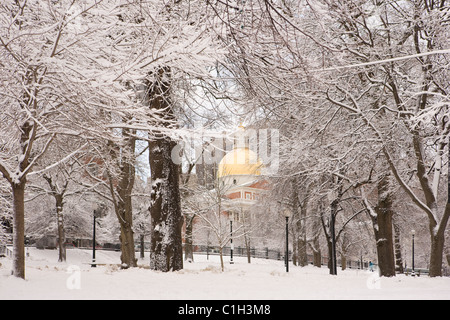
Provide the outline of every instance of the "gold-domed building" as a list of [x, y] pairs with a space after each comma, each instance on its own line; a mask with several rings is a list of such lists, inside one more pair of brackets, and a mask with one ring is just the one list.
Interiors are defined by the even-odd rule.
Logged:
[[235, 148], [224, 156], [220, 162], [218, 166], [218, 178], [220, 179], [226, 177], [237, 176], [235, 177], [251, 176], [253, 177], [261, 175], [261, 169], [263, 165], [261, 161], [254, 152], [247, 147], [241, 147], [239, 148]]
[[258, 201], [261, 195], [267, 188], [267, 183], [262, 175], [263, 165], [262, 161], [258, 158], [257, 154], [247, 147], [236, 147], [225, 155], [220, 162], [218, 166], [217, 177], [219, 181], [218, 185], [220, 193], [227, 199], [224, 203], [224, 207], [228, 214], [233, 216], [233, 220], [238, 220], [240, 215], [246, 211]]

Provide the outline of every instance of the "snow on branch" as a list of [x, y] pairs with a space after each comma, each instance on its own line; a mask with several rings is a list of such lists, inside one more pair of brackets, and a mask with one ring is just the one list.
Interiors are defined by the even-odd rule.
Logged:
[[313, 72], [321, 72], [336, 71], [344, 69], [355, 68], [375, 65], [380, 64], [384, 64], [392, 62], [413, 59], [425, 56], [441, 54], [450, 54], [450, 47], [449, 49], [437, 50], [421, 53], [393, 58], [368, 62], [356, 64], [352, 64], [340, 66], [336, 66], [327, 68], [310, 70]]
[[[41, 170], [32, 172], [29, 174], [30, 176], [34, 175], [38, 175], [51, 169], [58, 166], [63, 163], [67, 161], [78, 153], [88, 145], [88, 143], [85, 144], [79, 148], [62, 159]], [[50, 140], [49, 140], [46, 146], [39, 156], [42, 156], [47, 148], [50, 142]], [[34, 159], [32, 163], [31, 166], [34, 162]]]
[[5, 163], [0, 159], [0, 171], [3, 175], [6, 180], [10, 183], [12, 182], [12, 174], [10, 170], [9, 169], [8, 165]]

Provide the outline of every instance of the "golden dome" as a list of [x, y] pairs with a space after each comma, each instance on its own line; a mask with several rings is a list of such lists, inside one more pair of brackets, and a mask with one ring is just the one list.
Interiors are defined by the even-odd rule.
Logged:
[[226, 154], [220, 162], [218, 166], [218, 179], [225, 176], [236, 175], [261, 175], [261, 168], [263, 164], [254, 152], [248, 148], [244, 148], [236, 148]]

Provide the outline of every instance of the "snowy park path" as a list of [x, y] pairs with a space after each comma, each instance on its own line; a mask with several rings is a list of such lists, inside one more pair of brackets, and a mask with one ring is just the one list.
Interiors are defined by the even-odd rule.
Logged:
[[399, 275], [393, 278], [380, 278], [374, 273], [356, 270], [338, 271], [338, 276], [329, 276], [327, 268], [303, 267], [291, 267], [289, 273], [285, 272], [283, 261], [255, 259], [249, 265], [244, 258], [236, 258], [233, 265], [226, 263], [225, 272], [220, 272], [220, 264], [217, 256], [195, 256], [195, 263], [185, 263], [184, 270], [172, 273], [156, 272], [148, 269], [148, 258], [138, 263], [144, 267], [121, 270], [116, 266], [120, 263], [120, 252], [97, 251], [97, 262], [106, 264], [94, 268], [90, 268], [91, 252], [77, 249], [67, 251], [67, 263], [57, 263], [57, 250], [37, 250], [30, 247], [30, 255], [27, 259], [26, 277], [25, 281], [10, 276], [11, 262], [9, 258], [0, 258], [0, 300], [11, 299], [133, 299], [210, 300], [228, 299], [239, 300], [285, 300], [312, 299], [450, 299], [450, 278], [409, 277], [404, 275]]

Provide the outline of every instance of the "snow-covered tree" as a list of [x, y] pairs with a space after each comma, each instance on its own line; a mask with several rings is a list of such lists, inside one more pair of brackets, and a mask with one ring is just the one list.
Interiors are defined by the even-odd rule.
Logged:
[[[430, 276], [442, 276], [442, 262], [444, 242], [444, 233], [450, 217], [450, 207], [438, 198], [439, 186], [442, 182], [444, 149], [447, 143], [450, 128], [447, 121], [448, 107], [448, 60], [443, 53], [435, 52], [448, 47], [448, 9], [443, 2], [429, 1], [418, 2], [400, 1], [394, 3], [381, 1], [370, 3], [329, 3], [325, 1], [321, 3], [328, 8], [329, 13], [321, 16], [326, 21], [333, 21], [328, 44], [341, 49], [343, 54], [339, 55], [344, 63], [351, 64], [388, 60], [382, 63], [341, 72], [347, 80], [347, 84], [337, 82], [326, 95], [328, 100], [340, 108], [359, 118], [374, 137], [396, 182], [403, 188], [409, 198], [428, 218], [431, 241], [430, 258]], [[414, 190], [408, 181], [405, 166], [408, 162], [415, 168], [418, 191]], [[397, 61], [390, 61], [409, 54], [410, 58]], [[408, 155], [410, 161], [401, 161]]]
[[[306, 115], [323, 115], [316, 123], [316, 133], [327, 128], [329, 124], [347, 119], [352, 125], [348, 128], [343, 122], [333, 143], [340, 148], [342, 155], [362, 155], [364, 146], [374, 160], [381, 154], [383, 165], [377, 168], [375, 182], [380, 183], [387, 169], [397, 184], [404, 190], [409, 201], [417, 206], [428, 218], [431, 243], [430, 254], [430, 275], [438, 277], [441, 273], [445, 233], [450, 214], [449, 207], [438, 191], [445, 175], [443, 165], [449, 132], [448, 109], [448, 5], [441, 1], [334, 1], [322, 0], [295, 1], [255, 0], [251, 1], [223, 1], [209, 4], [227, 24], [226, 40], [233, 44], [233, 59], [237, 67], [231, 70], [249, 98], [250, 110], [258, 109], [267, 114], [281, 116], [287, 121], [285, 110], [292, 110], [292, 119], [301, 123]], [[342, 145], [339, 139], [353, 136], [354, 144]], [[361, 172], [354, 181], [363, 181], [367, 174]], [[416, 171], [415, 179], [410, 179], [411, 170]], [[378, 224], [383, 218], [379, 210]]]
[[1, 128], [2, 144], [2, 151], [0, 155], [0, 171], [11, 186], [14, 202], [14, 255], [13, 272], [16, 277], [25, 278], [24, 227], [24, 208], [25, 188], [28, 174], [33, 171], [35, 164], [45, 155], [56, 135], [60, 134], [68, 118], [61, 115], [74, 105], [70, 98], [76, 92], [67, 92], [69, 86], [65, 80], [67, 73], [57, 72], [61, 65], [58, 58], [68, 43], [61, 40], [67, 24], [67, 14], [58, 16], [48, 4], [43, 4], [37, 1], [17, 1], [2, 4], [0, 14], [0, 25], [1, 87], [0, 98], [3, 106], [1, 112], [2, 124]]

